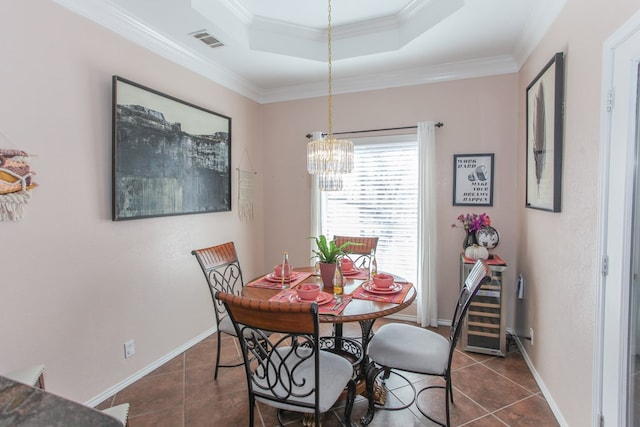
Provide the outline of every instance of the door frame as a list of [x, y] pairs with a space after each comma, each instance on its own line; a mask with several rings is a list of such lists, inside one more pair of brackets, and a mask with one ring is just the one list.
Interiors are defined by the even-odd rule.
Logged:
[[600, 166], [600, 178], [598, 200], [598, 258], [601, 271], [596, 284], [597, 313], [594, 345], [595, 355], [593, 400], [594, 404], [593, 425], [619, 426], [627, 424], [626, 402], [628, 338], [629, 330], [629, 290], [630, 286], [632, 213], [635, 168], [636, 118], [638, 67], [640, 63], [640, 12], [638, 12], [605, 41], [603, 50]]

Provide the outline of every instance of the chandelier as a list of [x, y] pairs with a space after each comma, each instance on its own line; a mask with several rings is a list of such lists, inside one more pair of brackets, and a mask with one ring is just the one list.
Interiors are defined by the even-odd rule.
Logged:
[[323, 137], [309, 142], [307, 146], [307, 168], [309, 173], [318, 175], [319, 190], [324, 191], [341, 191], [343, 184], [342, 175], [351, 172], [353, 168], [353, 162], [354, 152], [353, 143], [348, 140], [338, 140], [333, 137], [332, 126], [332, 59], [331, 36], [331, 0], [328, 0], [328, 91], [328, 134]]

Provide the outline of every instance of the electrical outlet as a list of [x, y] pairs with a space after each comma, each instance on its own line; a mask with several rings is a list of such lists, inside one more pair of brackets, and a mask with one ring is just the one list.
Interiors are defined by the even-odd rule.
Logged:
[[534, 332], [533, 328], [530, 328], [529, 331], [530, 339], [530, 343], [532, 347], [534, 344]]
[[125, 358], [129, 358], [135, 354], [135, 343], [133, 339], [124, 343], [124, 354]]

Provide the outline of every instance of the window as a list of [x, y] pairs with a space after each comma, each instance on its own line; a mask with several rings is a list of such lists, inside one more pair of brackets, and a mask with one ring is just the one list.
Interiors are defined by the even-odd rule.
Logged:
[[417, 139], [415, 134], [354, 139], [354, 171], [344, 176], [343, 190], [338, 192], [322, 192], [320, 225], [322, 233], [330, 237], [334, 235], [363, 236], [379, 237], [376, 255], [379, 270], [393, 272], [415, 283], [417, 274], [416, 259], [417, 255], [418, 181], [418, 160]]

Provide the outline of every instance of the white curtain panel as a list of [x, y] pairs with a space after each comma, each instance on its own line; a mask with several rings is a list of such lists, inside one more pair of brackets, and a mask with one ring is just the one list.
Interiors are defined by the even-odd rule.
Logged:
[[[311, 177], [311, 217], [310, 224], [311, 224], [309, 236], [319, 236], [321, 232], [321, 220], [322, 216], [321, 195], [319, 188], [318, 176], [314, 174]], [[322, 131], [313, 131], [311, 141], [322, 139]], [[317, 248], [314, 240], [310, 238], [310, 260], [313, 255], [313, 250]]]
[[435, 146], [435, 121], [419, 122], [417, 130], [419, 165], [418, 226], [418, 266], [416, 287], [418, 292], [417, 301], [417, 317], [421, 326], [437, 326], [437, 315], [436, 250], [436, 207]]

